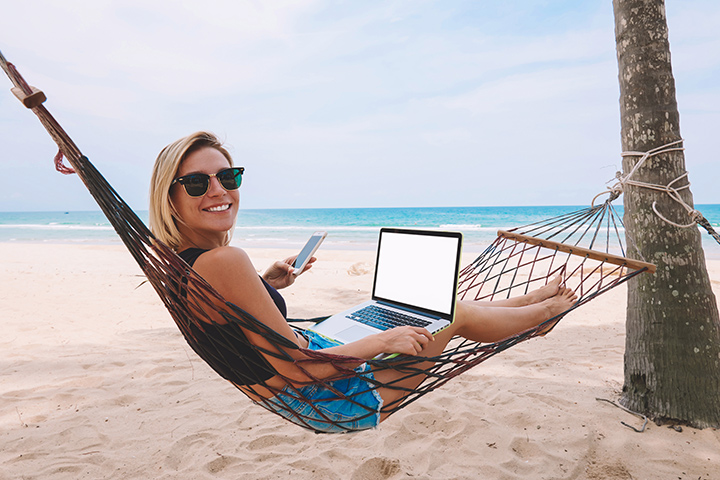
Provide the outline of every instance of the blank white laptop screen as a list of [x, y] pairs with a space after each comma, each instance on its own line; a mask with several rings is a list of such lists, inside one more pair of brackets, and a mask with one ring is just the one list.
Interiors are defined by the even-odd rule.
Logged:
[[459, 261], [459, 237], [453, 237], [400, 233], [383, 230], [378, 253], [373, 298], [377, 300], [388, 300], [446, 315], [453, 314], [457, 282], [457, 265]]

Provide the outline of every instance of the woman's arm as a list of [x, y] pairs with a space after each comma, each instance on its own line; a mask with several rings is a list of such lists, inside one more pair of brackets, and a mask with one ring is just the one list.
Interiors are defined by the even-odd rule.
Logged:
[[368, 336], [354, 342], [325, 349], [322, 352], [352, 356], [364, 359], [371, 359], [383, 353], [394, 353], [412, 355], [418, 355], [430, 342], [435, 340], [428, 330], [418, 327], [404, 326], [394, 328], [377, 334]]
[[[199, 257], [194, 266], [195, 270], [221, 294], [224, 299], [236, 305], [278, 333], [300, 346], [293, 330], [281, 314], [257, 274], [245, 251], [232, 247], [220, 247], [207, 252]], [[386, 352], [395, 353], [418, 354], [433, 337], [427, 330], [414, 327], [401, 327], [370, 336], [352, 343], [323, 350], [323, 352], [354, 357], [362, 359], [369, 359]], [[311, 380], [302, 370], [292, 363], [263, 353], [268, 361], [278, 373], [294, 382], [302, 383]], [[329, 363], [319, 363], [307, 362], [303, 366], [309, 374], [318, 379], [327, 378], [337, 375], [339, 371]], [[274, 345], [261, 335], [244, 329], [247, 339], [256, 346], [264, 349], [279, 351], [281, 347]], [[301, 351], [293, 349], [281, 349], [295, 360], [307, 358]], [[342, 367], [353, 368], [359, 365], [361, 361], [349, 361]], [[220, 324], [226, 323], [221, 316], [215, 319]]]

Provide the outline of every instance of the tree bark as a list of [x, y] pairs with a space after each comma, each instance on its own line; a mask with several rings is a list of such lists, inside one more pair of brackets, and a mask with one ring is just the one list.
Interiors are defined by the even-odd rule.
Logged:
[[[657, 273], [637, 276], [629, 282], [626, 331], [625, 376], [621, 403], [631, 410], [643, 413], [658, 422], [673, 421], [701, 428], [720, 426], [720, 324], [717, 305], [707, 272], [698, 228], [679, 228], [666, 223], [652, 211], [653, 201], [664, 216], [680, 224], [691, 223], [685, 210], [665, 193], [627, 184], [624, 193], [624, 219], [629, 256], [656, 264]], [[674, 80], [672, 73], [664, 0], [613, 0], [619, 73], [622, 147], [624, 151], [646, 151], [681, 139]], [[635, 173], [633, 180], [656, 184], [666, 185], [685, 173], [685, 160], [682, 150], [649, 158]], [[623, 170], [629, 173], [640, 158], [636, 156], [623, 159]], [[682, 200], [692, 207], [692, 195], [689, 188], [682, 191]], [[683, 179], [674, 186], [688, 185], [687, 179]]]

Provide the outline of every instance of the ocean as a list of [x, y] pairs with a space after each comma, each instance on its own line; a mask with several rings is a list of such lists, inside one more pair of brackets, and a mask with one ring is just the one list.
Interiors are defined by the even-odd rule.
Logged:
[[[464, 232], [464, 251], [481, 251], [494, 240], [497, 230], [524, 225], [578, 210], [581, 206], [514, 206], [510, 207], [445, 207], [423, 208], [338, 208], [316, 209], [241, 209], [232, 244], [250, 248], [280, 248], [299, 249], [315, 230], [326, 230], [328, 236], [322, 248], [357, 250], [374, 250], [379, 228], [383, 226], [429, 228], [437, 228]], [[0, 212], [0, 242], [120, 244], [119, 239], [110, 224], [100, 211], [72, 212]], [[696, 206], [716, 229], [720, 232], [720, 204]], [[701, 230], [707, 258], [720, 258], [720, 246], [705, 231]], [[139, 211], [139, 215], [147, 224], [147, 212]], [[622, 205], [617, 209], [622, 215]]]

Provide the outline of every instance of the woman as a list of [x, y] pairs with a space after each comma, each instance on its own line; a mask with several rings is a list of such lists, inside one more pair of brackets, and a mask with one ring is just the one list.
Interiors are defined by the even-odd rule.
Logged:
[[[159, 155], [155, 163], [151, 185], [150, 226], [156, 237], [177, 251], [226, 300], [236, 305], [299, 347], [353, 357], [341, 366], [361, 373], [354, 378], [339, 380], [328, 388], [312, 383], [311, 379], [332, 379], [340, 371], [330, 363], [307, 363], [302, 370], [296, 364], [256, 350], [249, 353], [258, 357], [254, 365], [267, 364], [269, 369], [247, 367], [239, 379], [226, 372], [218, 372], [234, 383], [256, 402], [296, 422], [314, 429], [327, 432], [372, 428], [389, 415], [391, 406], [396, 404], [423, 381], [424, 374], [410, 375], [389, 369], [372, 371], [367, 364], [355, 359], [371, 359], [382, 353], [395, 353], [431, 357], [441, 354], [450, 339], [457, 335], [479, 342], [493, 342], [530, 328], [568, 309], [576, 299], [574, 293], [560, 286], [559, 277], [543, 287], [522, 297], [492, 302], [458, 301], [455, 319], [451, 326], [433, 336], [422, 327], [398, 327], [345, 345], [335, 344], [310, 332], [305, 335], [296, 334], [286, 321], [285, 303], [278, 291], [292, 284], [297, 277], [292, 272], [293, 257], [274, 263], [260, 278], [243, 249], [228, 246], [235, 225], [239, 204], [239, 188], [243, 169], [234, 167], [231, 156], [214, 134], [199, 132], [168, 145]], [[205, 325], [198, 335], [215, 336], [228, 326], [225, 319], [213, 310], [205, 312], [217, 325]], [[248, 341], [262, 352], [277, 350], [263, 335], [243, 330]], [[288, 348], [284, 352], [297, 360], [308, 357], [300, 349]], [[333, 389], [339, 390], [353, 401], [338, 401]], [[432, 361], [416, 365], [423, 370], [432, 366]], [[393, 388], [371, 386], [393, 383]], [[314, 257], [302, 272], [312, 268]]]

